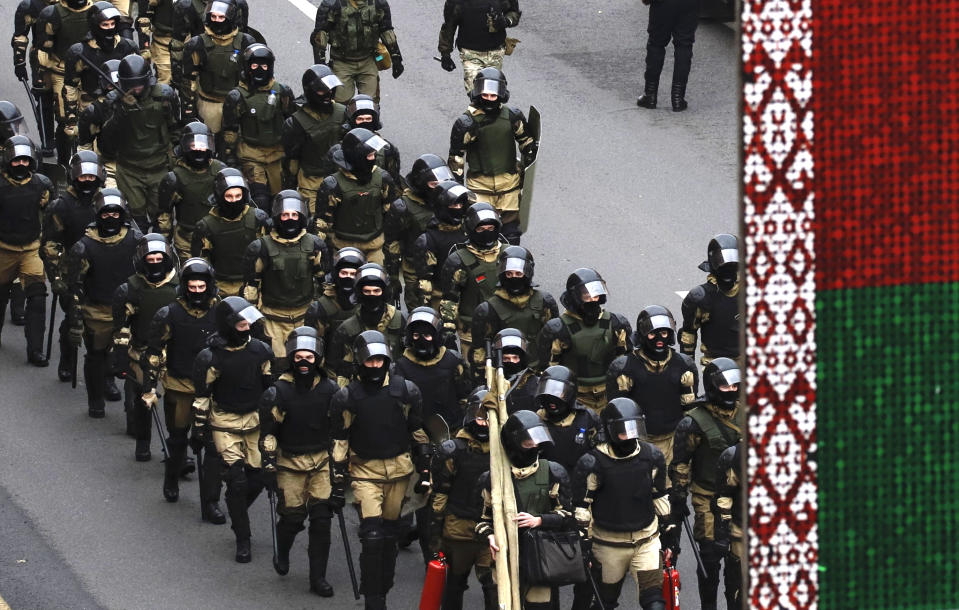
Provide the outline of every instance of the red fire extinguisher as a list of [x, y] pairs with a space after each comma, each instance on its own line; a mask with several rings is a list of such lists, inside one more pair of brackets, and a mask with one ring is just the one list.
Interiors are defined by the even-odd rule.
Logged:
[[681, 586], [679, 571], [671, 565], [672, 551], [668, 548], [664, 553], [663, 591], [663, 596], [666, 610], [680, 610], [680, 599], [679, 594]]
[[447, 567], [447, 562], [443, 553], [438, 553], [428, 564], [423, 588], [419, 605], [419, 610], [440, 610], [446, 581]]

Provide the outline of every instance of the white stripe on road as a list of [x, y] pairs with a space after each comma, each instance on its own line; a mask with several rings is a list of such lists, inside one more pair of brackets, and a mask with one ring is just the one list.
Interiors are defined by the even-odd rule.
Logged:
[[689, 291], [675, 291], [675, 295], [676, 293], [680, 298], [681, 299], [685, 299], [685, 298]]
[[318, 8], [307, 0], [288, 0], [291, 4], [310, 19], [315, 20], [317, 9]]

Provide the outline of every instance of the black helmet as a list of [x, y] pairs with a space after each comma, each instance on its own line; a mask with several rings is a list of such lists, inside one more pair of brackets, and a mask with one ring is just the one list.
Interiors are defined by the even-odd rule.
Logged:
[[[664, 360], [675, 342], [676, 334], [676, 327], [675, 320], [672, 314], [667, 308], [657, 305], [651, 305], [644, 308], [637, 317], [636, 328], [632, 341], [634, 346], [639, 346], [646, 355], [654, 360]], [[661, 333], [664, 329], [668, 333], [666, 337], [662, 337]], [[655, 335], [651, 341], [648, 337], [651, 332]]]
[[[355, 366], [357, 374], [361, 381], [375, 385], [382, 385], [388, 371], [392, 358], [390, 348], [385, 337], [381, 332], [374, 330], [368, 330], [359, 334], [354, 341], [353, 349]], [[368, 367], [363, 364], [369, 359], [378, 356], [385, 359], [383, 366], [378, 368]]]
[[[442, 319], [432, 307], [416, 307], [410, 314], [406, 327], [405, 346], [412, 350], [416, 357], [422, 360], [427, 360], [435, 357], [443, 343], [441, 337]], [[413, 333], [419, 334], [420, 338], [414, 338]], [[423, 335], [430, 335], [431, 339], [427, 340]]]
[[[138, 242], [134, 259], [134, 267], [137, 273], [145, 277], [149, 282], [156, 283], [160, 282], [172, 271], [176, 268], [177, 262], [176, 254], [163, 235], [156, 233], [149, 233], [142, 236]], [[160, 254], [163, 260], [158, 263], [150, 263], [145, 260], [150, 254]]]
[[[525, 294], [531, 289], [534, 269], [534, 259], [532, 253], [522, 246], [509, 246], [500, 253], [498, 271], [499, 286], [505, 289], [507, 293], [513, 296], [519, 296]], [[523, 277], [507, 278], [506, 271], [523, 272]]]
[[[434, 182], [439, 183], [454, 180], [454, 176], [443, 159], [433, 153], [426, 153], [417, 158], [414, 162], [410, 172], [406, 175], [407, 182], [413, 191], [424, 196], [431, 190], [429, 183]], [[438, 188], [438, 184], [432, 188]]]
[[343, 84], [326, 64], [315, 64], [306, 70], [302, 77], [302, 85], [305, 97], [309, 105], [328, 113], [332, 108], [336, 88]]
[[333, 267], [331, 280], [340, 299], [350, 299], [354, 293], [354, 288], [355, 276], [347, 277], [340, 277], [340, 271], [345, 268], [357, 269], [366, 263], [366, 258], [363, 252], [357, 248], [353, 247], [344, 247], [336, 252], [333, 257]]
[[368, 160], [369, 154], [377, 152], [386, 146], [386, 141], [368, 129], [362, 128], [356, 128], [350, 130], [343, 138], [341, 143], [332, 147], [330, 153], [335, 164], [340, 167], [354, 174], [360, 182], [364, 183], [370, 180], [375, 160]]
[[735, 284], [739, 270], [739, 260], [738, 239], [733, 235], [724, 233], [717, 235], [709, 241], [707, 252], [707, 260], [700, 264], [699, 268], [710, 273], [715, 276], [720, 287], [724, 290], [730, 290]]
[[[281, 238], [291, 239], [299, 235], [301, 231], [305, 230], [309, 221], [309, 209], [307, 204], [296, 190], [283, 190], [275, 195], [272, 202], [272, 216], [274, 229]], [[285, 221], [281, 220], [281, 215], [285, 212], [297, 212], [297, 218]]]
[[476, 197], [474, 193], [455, 180], [447, 180], [438, 184], [431, 193], [434, 214], [439, 221], [451, 225], [458, 225], [462, 223], [467, 211], [476, 201]]
[[735, 409], [740, 393], [739, 389], [732, 391], [722, 391], [720, 387], [740, 384], [742, 380], [740, 371], [735, 361], [724, 356], [713, 360], [706, 365], [703, 372], [703, 385], [707, 401], [719, 410], [726, 412], [731, 412]]
[[[636, 403], [631, 398], [621, 397], [611, 400], [601, 413], [601, 420], [609, 442], [615, 452], [621, 456], [628, 455], [635, 451], [637, 440], [647, 440], [647, 432], [645, 422], [645, 417]], [[622, 433], [626, 438], [619, 438]]]
[[[479, 71], [474, 78], [473, 86], [470, 93], [470, 97], [472, 104], [485, 110], [498, 110], [499, 106], [509, 100], [509, 92], [507, 88], [507, 80], [503, 72], [496, 68], [488, 67]], [[497, 95], [497, 100], [492, 102], [485, 100], [480, 96], [485, 93], [491, 93]]]
[[[565, 291], [561, 297], [561, 301], [566, 308], [579, 316], [588, 324], [594, 324], [602, 313], [602, 305], [606, 303], [608, 293], [605, 282], [599, 273], [590, 268], [579, 268], [568, 277]], [[587, 301], [588, 298], [599, 297], [596, 301]]]
[[[180, 282], [177, 289], [179, 297], [191, 308], [205, 310], [211, 305], [211, 301], [218, 295], [218, 289], [214, 269], [204, 258], [194, 257], [188, 259], [182, 266], [180, 272]], [[194, 292], [189, 290], [188, 282], [192, 280], [202, 280], [207, 284], [203, 292]]]
[[179, 155], [189, 164], [197, 169], [206, 168], [213, 156], [215, 147], [213, 132], [202, 121], [192, 121], [183, 128], [179, 143]]
[[[377, 326], [387, 310], [387, 303], [390, 298], [389, 277], [383, 267], [375, 263], [367, 263], [358, 268], [354, 283], [353, 300], [359, 304], [358, 316], [368, 326]], [[363, 287], [373, 286], [381, 288], [381, 294], [377, 295], [364, 294]]]
[[317, 357], [317, 365], [324, 354], [324, 345], [315, 328], [305, 326], [301, 326], [294, 329], [288, 334], [285, 344], [285, 352], [291, 360], [295, 351], [310, 351]]
[[476, 388], [472, 391], [467, 399], [465, 413], [463, 421], [463, 428], [475, 439], [481, 442], [486, 442], [489, 438], [489, 426], [486, 424], [481, 424], [477, 421], [487, 421], [487, 416], [486, 409], [483, 405], [483, 399], [488, 392], [488, 388], [484, 384]]
[[[275, 61], [275, 57], [272, 51], [264, 44], [256, 43], [247, 47], [243, 54], [243, 64], [242, 77], [245, 83], [252, 89], [258, 89], [266, 86], [273, 80]], [[266, 67], [260, 67], [255, 70], [250, 67], [254, 64]]]
[[557, 421], [561, 420], [569, 414], [575, 405], [578, 388], [575, 375], [569, 368], [559, 365], [555, 365], [547, 368], [540, 377], [536, 392], [537, 401], [550, 420]]
[[[357, 94], [351, 99], [347, 105], [346, 115], [348, 122], [347, 128], [351, 129], [356, 128], [364, 128], [373, 131], [378, 131], [382, 128], [379, 105], [374, 100], [371, 96], [364, 94]], [[369, 115], [373, 120], [360, 123], [356, 120], [359, 115]]]
[[509, 378], [527, 368], [528, 364], [527, 347], [527, 341], [523, 334], [520, 330], [513, 328], [506, 328], [499, 331], [495, 336], [492, 345], [493, 351], [500, 351], [505, 354], [516, 354], [519, 358], [519, 363], [508, 363], [504, 361], [503, 365], [504, 375]]
[[156, 84], [156, 79], [150, 62], [138, 54], [129, 54], [122, 59], [118, 68], [118, 85], [126, 92], [135, 96], [140, 97], [148, 93], [151, 87]]
[[[24, 135], [16, 135], [7, 139], [4, 144], [2, 154], [3, 169], [13, 178], [17, 180], [25, 180], [39, 167], [39, 154], [35, 145], [30, 138]], [[11, 166], [14, 160], [28, 160], [28, 166]]]
[[[227, 218], [236, 218], [249, 203], [250, 192], [246, 181], [241, 171], [234, 168], [223, 168], [217, 175], [214, 182], [214, 202], [220, 215]], [[226, 191], [238, 187], [242, 192], [242, 198], [235, 202], [226, 202], [225, 197]]]
[[[122, 60], [117, 59], [111, 59], [104, 62], [100, 67], [102, 75], [98, 75], [98, 83], [99, 89], [98, 96], [105, 95], [116, 88], [119, 83], [119, 68]], [[105, 79], [104, 76], [109, 76], [109, 80]]]
[[2, 100], [0, 103], [0, 139], [5, 142], [9, 138], [15, 135], [26, 135], [29, 131], [26, 121], [17, 106], [10, 101]]
[[[78, 195], [92, 197], [95, 192], [104, 186], [107, 178], [106, 168], [98, 154], [91, 150], [80, 150], [70, 158], [68, 178], [71, 185]], [[80, 181], [81, 176], [91, 176], [95, 178], [91, 181]]]
[[[109, 2], [100, 0], [89, 9], [87, 17], [88, 21], [88, 28], [93, 38], [101, 49], [110, 50], [115, 46], [115, 37], [120, 28], [120, 22], [124, 16], [116, 7]], [[115, 21], [113, 27], [105, 29], [101, 27], [102, 23], [111, 20]]]
[[[106, 237], [117, 235], [123, 226], [128, 223], [129, 214], [126, 200], [122, 192], [114, 188], [101, 189], [94, 197], [93, 202], [95, 217], [95, 224], [101, 236]], [[100, 216], [105, 212], [118, 212], [118, 218]]]
[[[206, 5], [204, 13], [204, 25], [208, 28], [215, 34], [223, 36], [232, 32], [237, 28], [239, 12], [235, 0], [209, 0]], [[225, 16], [223, 21], [214, 21], [211, 16], [214, 13]]]
[[530, 466], [538, 460], [540, 451], [554, 445], [552, 438], [546, 425], [536, 413], [528, 410], [518, 410], [509, 416], [501, 430], [501, 441], [509, 460], [514, 466], [522, 468]]
[[[482, 249], [492, 248], [498, 241], [502, 222], [498, 213], [491, 204], [482, 201], [473, 204], [468, 208], [464, 222], [464, 228], [471, 243]], [[495, 228], [491, 231], [480, 231], [479, 227], [484, 225], [491, 225]]]
[[241, 331], [236, 329], [236, 324], [244, 320], [252, 326], [263, 317], [260, 311], [245, 299], [238, 296], [228, 296], [217, 304], [215, 311], [215, 317], [218, 334], [231, 346], [237, 347], [243, 345], [249, 341], [251, 334], [250, 330]]

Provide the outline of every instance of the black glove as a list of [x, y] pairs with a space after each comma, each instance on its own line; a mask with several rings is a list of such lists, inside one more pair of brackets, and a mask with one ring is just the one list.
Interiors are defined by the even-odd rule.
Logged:
[[401, 56], [397, 55], [391, 55], [392, 67], [392, 75], [395, 80], [404, 72], [404, 68]]
[[431, 488], [430, 475], [429, 471], [423, 471], [419, 473], [419, 478], [413, 489], [414, 493], [421, 494], [429, 492]]
[[488, 24], [491, 31], [497, 32], [504, 30], [508, 27], [509, 23], [502, 11], [496, 10], [490, 8], [487, 15], [488, 19]]
[[522, 162], [524, 167], [528, 167], [530, 165], [535, 161], [538, 151], [538, 144], [534, 143], [522, 151]]
[[441, 57], [441, 66], [445, 71], [450, 72], [455, 70], [456, 66], [450, 54], [443, 54]]
[[275, 495], [278, 491], [277, 472], [275, 469], [262, 469], [261, 475], [264, 487], [268, 492]]
[[670, 515], [671, 521], [677, 524], [677, 525], [681, 523], [682, 519], [690, 514], [686, 494], [672, 489], [669, 494], [670, 509]]
[[16, 64], [14, 69], [16, 77], [18, 80], [26, 82], [28, 80], [28, 76], [25, 62], [20, 64]]
[[126, 346], [114, 346], [110, 352], [110, 373], [118, 379], [126, 379], [129, 361], [129, 355], [126, 350]]
[[191, 431], [191, 435], [189, 439], [189, 445], [194, 454], [198, 454], [205, 448], [205, 434], [206, 428], [205, 426], [201, 427], [194, 425]]
[[328, 501], [331, 510], [335, 513], [339, 513], [345, 505], [345, 487], [341, 485], [332, 486], [330, 495]]

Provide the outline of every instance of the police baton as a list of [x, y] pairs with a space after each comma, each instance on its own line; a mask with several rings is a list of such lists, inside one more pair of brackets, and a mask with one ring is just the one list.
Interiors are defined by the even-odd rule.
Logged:
[[50, 357], [52, 350], [53, 330], [58, 302], [58, 296], [55, 292], [52, 298], [50, 316], [49, 321], [45, 356], [48, 361]]
[[41, 114], [39, 106], [39, 102], [34, 95], [32, 88], [28, 85], [27, 81], [20, 81], [24, 88], [36, 121], [38, 126], [38, 130], [40, 134], [42, 144], [47, 142], [47, 135], [45, 132], [45, 126]]
[[[136, 97], [129, 94], [120, 87], [118, 82], [115, 82], [112, 77], [103, 72], [101, 68], [96, 65], [82, 54], [80, 54], [79, 57], [81, 61], [93, 70], [116, 90], [124, 97], [131, 97], [136, 101]], [[142, 110], [138, 102], [134, 102], [134, 104], [137, 108]]]
[[682, 518], [683, 528], [687, 535], [691, 544], [693, 553], [697, 563], [697, 569], [698, 571], [704, 579], [708, 578], [696, 541], [694, 539], [692, 529], [685, 515]]
[[594, 557], [591, 550], [583, 553], [584, 566], [594, 594], [594, 604], [593, 608], [597, 608], [600, 610], [606, 610], [601, 598], [601, 595], [593, 572], [592, 565], [594, 561]]
[[204, 500], [203, 494], [204, 492], [204, 461], [203, 450], [202, 448], [198, 450], [194, 448], [194, 453], [196, 465], [196, 468], [201, 504]]
[[337, 514], [342, 540], [344, 545], [346, 560], [354, 596], [354, 600], [360, 600], [360, 595], [359, 588], [353, 563], [351, 550], [348, 538], [346, 526], [342, 508], [341, 506]]
[[267, 492], [269, 503], [271, 528], [273, 548], [273, 562], [274, 568], [278, 563], [279, 553], [277, 537], [276, 510], [276, 495], [272, 489], [268, 489]]
[[[170, 459], [170, 455], [167, 444], [161, 420], [158, 412], [159, 400], [154, 406], [148, 407], [151, 412], [159, 438], [162, 452], [164, 455], [164, 461]], [[141, 402], [143, 402], [141, 397]]]

